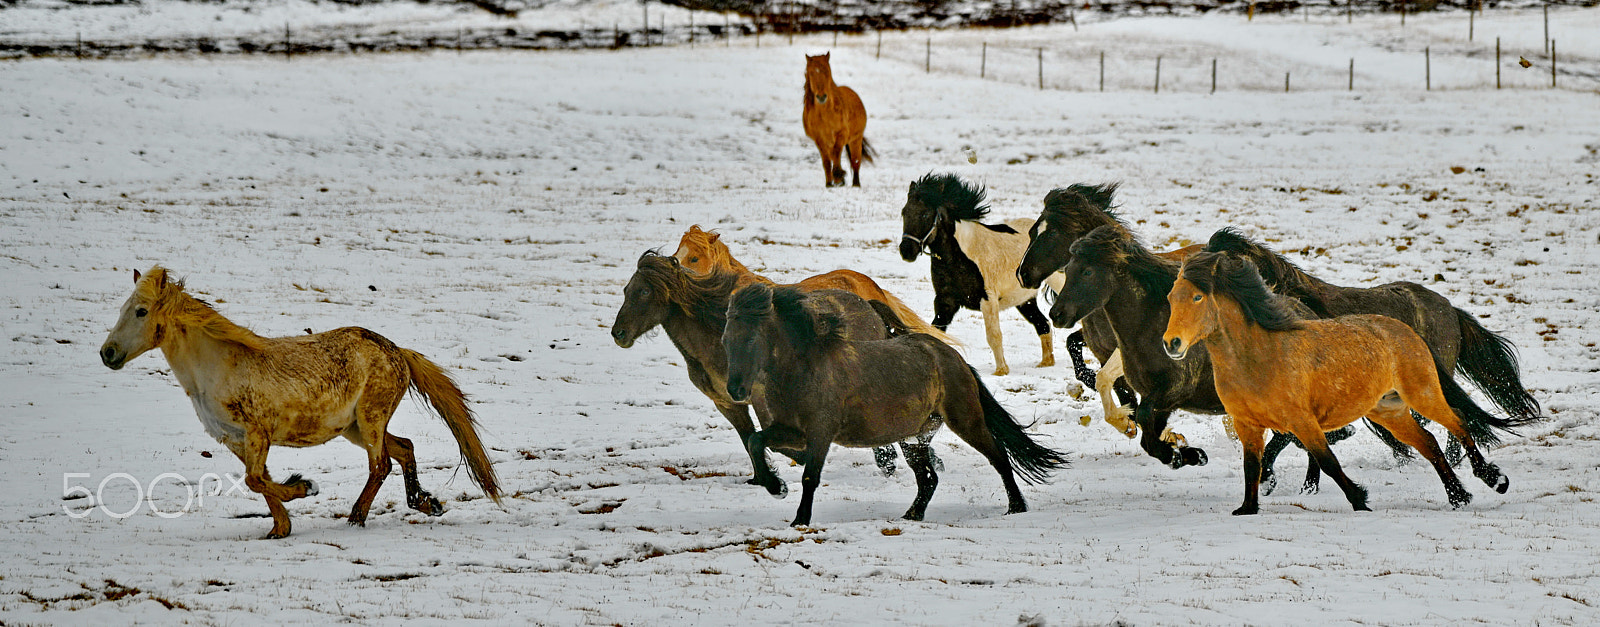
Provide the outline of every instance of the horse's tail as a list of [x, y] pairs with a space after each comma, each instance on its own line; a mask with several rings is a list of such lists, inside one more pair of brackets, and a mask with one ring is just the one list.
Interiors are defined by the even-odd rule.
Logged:
[[[959, 348], [964, 346], [959, 340], [936, 328], [922, 319], [905, 303], [890, 293], [879, 288], [880, 298], [868, 302], [881, 302], [888, 310], [888, 314], [879, 308], [880, 317], [884, 317], [888, 325], [909, 333], [922, 333], [927, 334], [948, 345]], [[891, 315], [894, 320], [890, 320]]]
[[1456, 313], [1461, 331], [1461, 351], [1456, 367], [1499, 408], [1514, 418], [1539, 419], [1541, 410], [1540, 404], [1522, 385], [1518, 360], [1514, 346], [1505, 338], [1486, 329], [1471, 315], [1457, 308]]
[[864, 136], [861, 145], [861, 160], [867, 163], [874, 163], [876, 152]]
[[1477, 445], [1484, 446], [1492, 446], [1500, 443], [1499, 431], [1515, 435], [1514, 428], [1527, 425], [1542, 420], [1543, 416], [1516, 416], [1505, 418], [1494, 416], [1477, 405], [1468, 393], [1457, 384], [1452, 376], [1441, 367], [1436, 366], [1445, 400], [1450, 407], [1457, 412], [1465, 429]]
[[1053, 471], [1067, 466], [1069, 462], [1062, 453], [1039, 444], [1017, 424], [1012, 416], [993, 396], [984, 384], [977, 371], [968, 365], [977, 387], [987, 429], [999, 447], [1009, 458], [1015, 471], [1025, 481], [1031, 484], [1046, 482]]
[[406, 349], [400, 349], [411, 373], [411, 388], [429, 402], [435, 413], [445, 421], [456, 440], [470, 477], [485, 493], [498, 504], [501, 496], [497, 478], [476, 431], [476, 419], [466, 403], [466, 397], [442, 368], [417, 352]]

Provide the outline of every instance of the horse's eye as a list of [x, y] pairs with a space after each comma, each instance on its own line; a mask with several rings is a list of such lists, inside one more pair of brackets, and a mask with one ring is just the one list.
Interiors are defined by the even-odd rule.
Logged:
[[1196, 294], [1193, 298], [1193, 303], [1197, 303], [1201, 302], [1204, 298], [1202, 294]]
[[651, 290], [648, 288], [643, 288], [640, 292], [641, 297], [649, 297], [651, 294]]
[[143, 317], [147, 316], [148, 312], [146, 308], [141, 307], [136, 309], [135, 313], [136, 317]]
[[690, 257], [689, 261], [691, 262], [689, 263], [696, 263], [700, 260], [699, 259], [698, 257]]

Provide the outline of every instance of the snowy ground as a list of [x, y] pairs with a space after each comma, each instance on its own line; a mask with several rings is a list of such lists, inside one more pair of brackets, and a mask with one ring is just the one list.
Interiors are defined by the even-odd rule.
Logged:
[[[1025, 80], [979, 80], [974, 72], [923, 71], [908, 39], [876, 61], [869, 38], [849, 38], [834, 53], [835, 74], [865, 97], [880, 162], [864, 170], [865, 189], [827, 190], [798, 124], [801, 52], [826, 46], [279, 58], [156, 58], [113, 62], [27, 61], [0, 65], [0, 474], [11, 506], [0, 518], [0, 622], [440, 622], [455, 619], [571, 624], [1586, 624], [1600, 620], [1600, 106], [1591, 90], [1422, 89], [1411, 80], [1375, 78], [1376, 88], [1314, 91], [1039, 91]], [[722, 231], [751, 268], [788, 281], [840, 267], [866, 272], [925, 313], [932, 309], [926, 262], [905, 264], [893, 250], [906, 182], [933, 169], [987, 184], [997, 217], [1033, 216], [1050, 188], [1077, 182], [1123, 181], [1123, 211], [1153, 246], [1200, 240], [1232, 224], [1285, 250], [1306, 250], [1305, 268], [1344, 285], [1408, 279], [1429, 285], [1522, 349], [1525, 378], [1552, 417], [1490, 454], [1512, 482], [1504, 496], [1468, 479], [1476, 500], [1451, 512], [1433, 473], [1421, 464], [1399, 465], [1363, 434], [1335, 449], [1355, 479], [1371, 488], [1374, 513], [1351, 513], [1340, 494], [1295, 495], [1290, 489], [1263, 499], [1261, 516], [1234, 518], [1242, 484], [1238, 449], [1215, 418], [1177, 414], [1175, 424], [1212, 464], [1170, 471], [1100, 423], [1079, 427], [1079, 417], [1099, 413], [1092, 394], [1074, 400], [1068, 367], [1032, 368], [1038, 349], [1024, 323], [1005, 316], [1012, 376], [986, 379], [1012, 411], [1072, 455], [1054, 483], [1024, 489], [1033, 511], [1006, 517], [1000, 483], [973, 452], [947, 433], [936, 442], [948, 468], [923, 524], [896, 520], [914, 493], [910, 477], [875, 475], [869, 452], [837, 450], [818, 494], [815, 531], [787, 526], [797, 500], [775, 501], [743, 481], [749, 471], [733, 432], [689, 383], [665, 336], [623, 350], [606, 335], [640, 252], [671, 248], [690, 223]], [[164, 472], [193, 481], [242, 466], [205, 434], [158, 353], [116, 373], [94, 355], [139, 269], [161, 263], [232, 318], [268, 336], [364, 325], [451, 368], [474, 399], [503, 482], [517, 495], [495, 508], [455, 468], [455, 444], [433, 418], [408, 401], [391, 425], [415, 440], [425, 482], [451, 510], [433, 520], [404, 508], [399, 478], [389, 480], [365, 529], [342, 521], [365, 476], [360, 451], [345, 444], [274, 451], [273, 471], [313, 476], [322, 494], [293, 503], [294, 536], [259, 541], [270, 524], [254, 495], [210, 496], [181, 516], [185, 490], [170, 476], [143, 502], [124, 474], [147, 486]], [[1213, 36], [1164, 20], [1113, 22], [1082, 37], [1197, 42], [1269, 64], [1271, 58], [1312, 57], [1337, 70], [1347, 50], [1306, 50], [1333, 36], [1379, 62], [1388, 54], [1375, 33], [1365, 47], [1341, 24], [1220, 27]], [[962, 313], [952, 328], [981, 372], [992, 367], [976, 313]], [[983, 32], [989, 42], [1025, 48], [1031, 36], [1072, 37], [1070, 28]], [[1287, 453], [1280, 468], [1293, 477], [1304, 455]], [[101, 494], [64, 500], [78, 484]]]

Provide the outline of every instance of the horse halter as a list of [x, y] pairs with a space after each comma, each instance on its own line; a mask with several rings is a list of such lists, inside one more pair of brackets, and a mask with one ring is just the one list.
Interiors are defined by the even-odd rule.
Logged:
[[937, 259], [940, 257], [930, 249], [928, 243], [937, 230], [942, 217], [941, 213], [936, 212], [933, 222], [929, 230], [922, 238], [918, 238], [907, 233], [903, 233], [902, 241], [909, 240], [917, 244], [919, 253], [926, 254], [931, 258]]

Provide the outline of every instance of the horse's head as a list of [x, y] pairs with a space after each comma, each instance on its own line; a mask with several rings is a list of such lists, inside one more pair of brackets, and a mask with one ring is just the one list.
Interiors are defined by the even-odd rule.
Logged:
[[720, 233], [704, 231], [697, 225], [693, 225], [683, 234], [678, 248], [672, 256], [682, 267], [694, 273], [702, 275], [708, 274], [715, 268], [726, 268], [730, 266], [731, 254], [726, 245], [720, 241]]
[[1194, 254], [1186, 259], [1168, 296], [1169, 324], [1163, 336], [1163, 348], [1172, 359], [1182, 359], [1193, 345], [1211, 335], [1225, 324], [1249, 324], [1271, 332], [1297, 329], [1311, 310], [1295, 299], [1283, 297], [1270, 291], [1253, 261], [1231, 254], [1207, 251]]
[[134, 271], [135, 290], [122, 307], [118, 321], [109, 333], [99, 352], [103, 364], [114, 370], [121, 369], [127, 362], [152, 349], [159, 347], [166, 338], [168, 327], [166, 319], [167, 309], [167, 298], [173, 290], [182, 291], [182, 283], [170, 281], [166, 270], [160, 266], [156, 266], [144, 274]]
[[1213, 333], [1218, 327], [1218, 311], [1210, 289], [1203, 289], [1202, 285], [1214, 288], [1214, 282], [1202, 280], [1200, 285], [1190, 278], [1202, 273], [1202, 268], [1210, 268], [1209, 272], [1214, 272], [1219, 259], [1207, 258], [1221, 256], [1214, 253], [1202, 253], [1195, 256], [1200, 258], [1198, 263], [1191, 266], [1194, 256], [1186, 261], [1168, 296], [1169, 318], [1167, 327], [1163, 335], [1162, 347], [1168, 356], [1175, 360], [1182, 360], [1193, 346]]
[[1047, 276], [1071, 262], [1070, 249], [1074, 242], [1094, 228], [1117, 221], [1114, 214], [1110, 212], [1110, 204], [1118, 184], [1112, 183], [1098, 186], [1076, 184], [1066, 188], [1052, 190], [1044, 200], [1045, 209], [1029, 231], [1030, 243], [1016, 272], [1018, 279], [1024, 287], [1037, 288]]
[[771, 356], [770, 339], [763, 327], [772, 319], [773, 303], [773, 289], [763, 283], [755, 283], [734, 292], [729, 302], [727, 313], [727, 323], [721, 340], [727, 357], [727, 375], [726, 386], [729, 396], [736, 401], [743, 402], [748, 400], [756, 380], [767, 367]]
[[620, 347], [629, 348], [639, 337], [658, 326], [665, 320], [670, 312], [672, 290], [675, 282], [671, 280], [672, 274], [684, 272], [675, 258], [662, 256], [653, 251], [648, 251], [639, 259], [635, 273], [624, 289], [624, 302], [619, 309], [611, 331], [612, 338]]
[[1117, 225], [1106, 225], [1093, 230], [1070, 246], [1070, 262], [1062, 269], [1064, 284], [1049, 312], [1052, 321], [1058, 328], [1067, 328], [1075, 325], [1086, 316], [1104, 306], [1116, 292], [1118, 276], [1126, 266], [1127, 248], [1132, 236], [1127, 230]]
[[913, 262], [919, 254], [929, 248], [940, 232], [953, 233], [955, 220], [980, 220], [988, 214], [988, 207], [984, 202], [986, 192], [983, 187], [969, 184], [952, 174], [936, 174], [930, 173], [910, 184], [906, 203], [902, 209], [903, 236], [899, 246], [902, 259]]
[[806, 90], [817, 104], [825, 104], [833, 90], [834, 84], [831, 74], [830, 58], [831, 52], [816, 56], [806, 55], [807, 64], [805, 72]]

